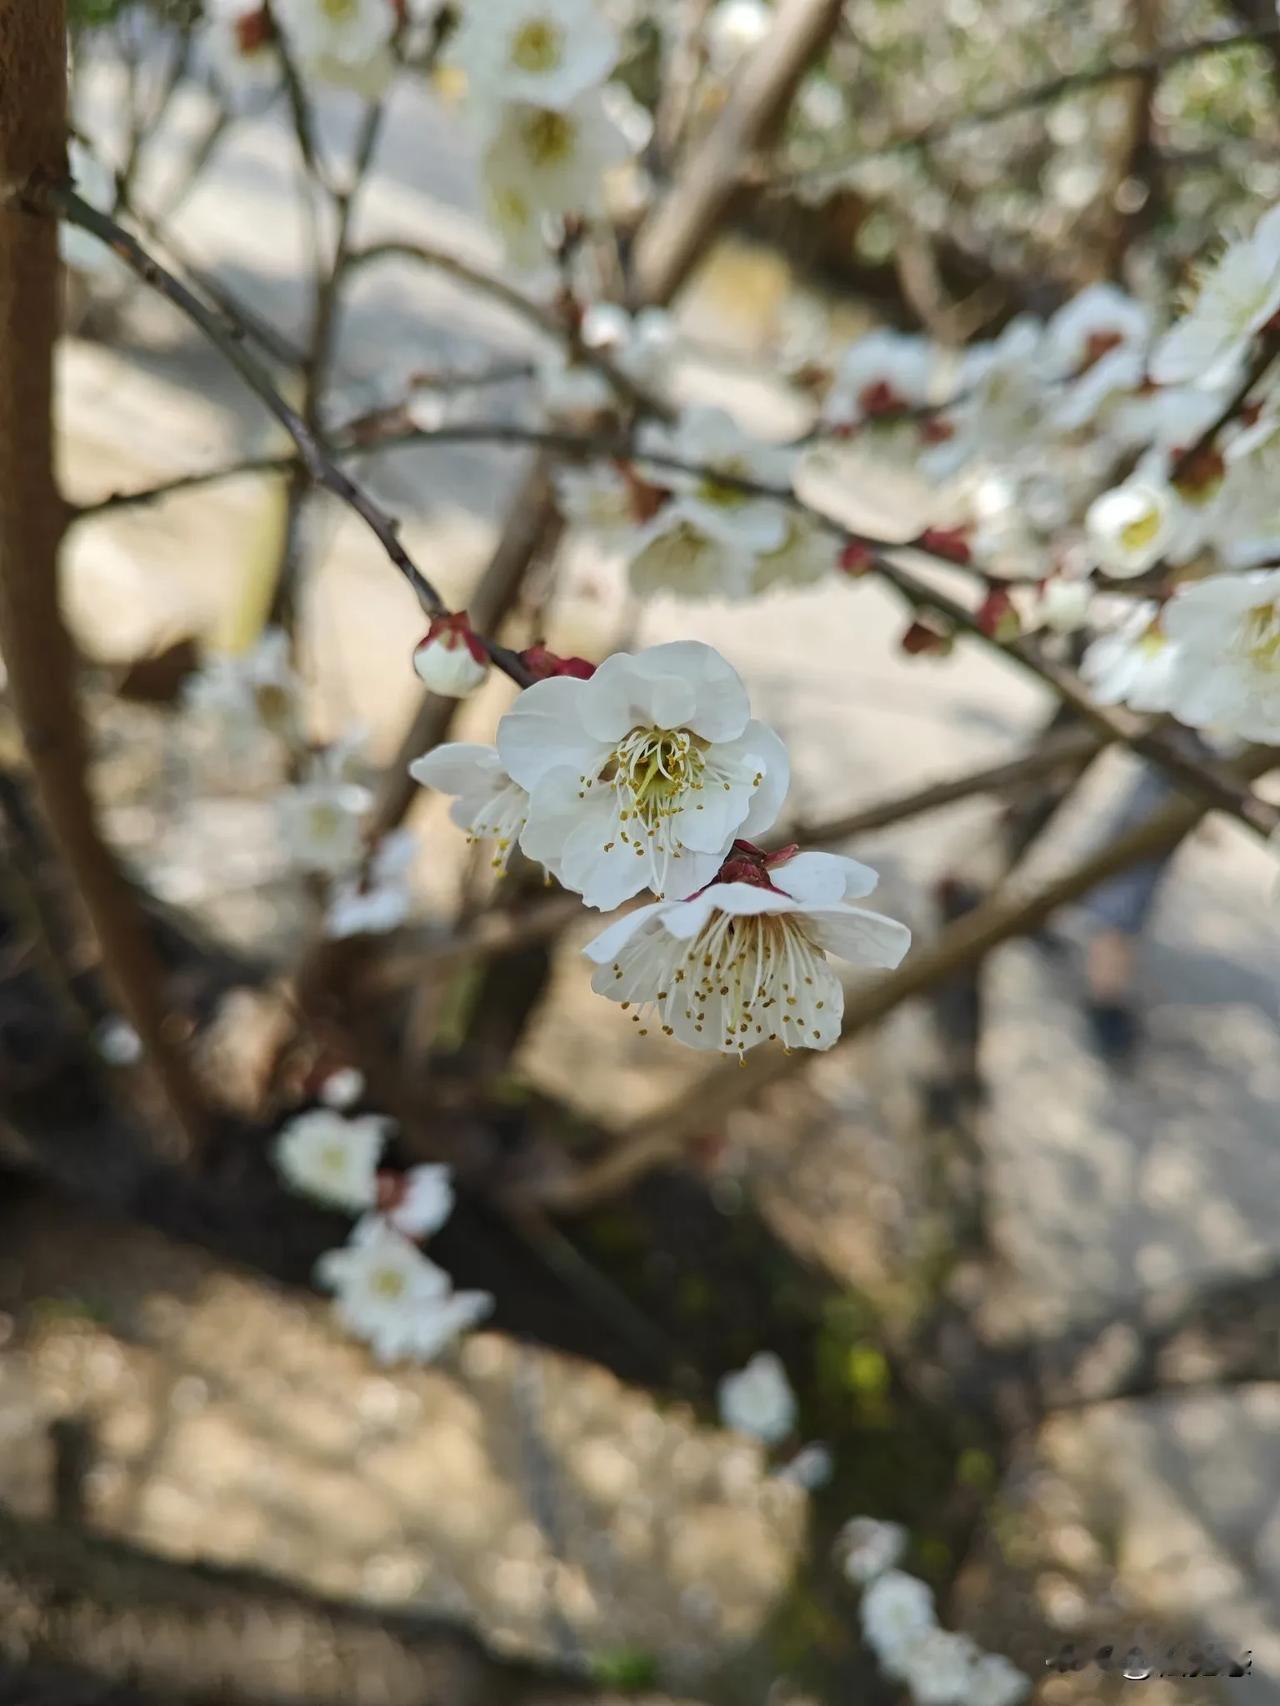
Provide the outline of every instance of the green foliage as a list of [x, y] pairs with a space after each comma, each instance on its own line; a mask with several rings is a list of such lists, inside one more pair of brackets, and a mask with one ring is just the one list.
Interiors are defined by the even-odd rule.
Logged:
[[627, 1691], [655, 1688], [659, 1679], [659, 1667], [655, 1655], [641, 1648], [621, 1648], [616, 1650], [595, 1655], [591, 1661], [592, 1678], [602, 1686]]

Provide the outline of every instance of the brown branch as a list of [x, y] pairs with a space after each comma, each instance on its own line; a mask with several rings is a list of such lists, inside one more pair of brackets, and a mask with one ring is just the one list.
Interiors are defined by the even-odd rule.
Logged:
[[715, 125], [684, 167], [673, 191], [641, 228], [636, 240], [633, 298], [638, 305], [666, 302], [680, 289], [705, 251], [709, 234], [720, 226], [740, 182], [743, 164], [775, 128], [786, 111], [804, 73], [833, 37], [843, 9], [843, 0], [783, 0], [769, 34], [738, 75], [728, 101]]
[[[1163, 806], [1155, 814], [1063, 875], [1032, 885], [1017, 883], [953, 923], [930, 944], [914, 950], [897, 971], [863, 985], [846, 1001], [842, 1044], [889, 1015], [896, 1007], [982, 958], [1004, 942], [1035, 930], [1060, 908], [1079, 899], [1106, 880], [1177, 846], [1210, 809], [1202, 798], [1177, 797]], [[767, 1053], [758, 1049], [744, 1066], [723, 1066], [713, 1070], [699, 1086], [624, 1133], [615, 1149], [556, 1189], [548, 1206], [575, 1212], [620, 1189], [651, 1168], [680, 1154], [687, 1140], [722, 1121], [729, 1111], [800, 1071], [816, 1057], [809, 1051]], [[1277, 766], [1277, 753], [1263, 748], [1240, 760], [1240, 774], [1255, 777]]]
[[[186, 1063], [171, 1041], [163, 972], [130, 891], [100, 835], [89, 790], [87, 740], [76, 697], [76, 653], [60, 609], [58, 559], [65, 510], [54, 479], [52, 367], [60, 289], [56, 220], [29, 217], [15, 205], [0, 203], [0, 449], [0, 639], [14, 705], [57, 848], [80, 894], [112, 989], [139, 1038], [176, 1136], [165, 1140], [197, 1147], [204, 1127], [199, 1091]], [[65, 14], [58, 0], [37, 7], [8, 5], [0, 14], [0, 185], [65, 177]]]

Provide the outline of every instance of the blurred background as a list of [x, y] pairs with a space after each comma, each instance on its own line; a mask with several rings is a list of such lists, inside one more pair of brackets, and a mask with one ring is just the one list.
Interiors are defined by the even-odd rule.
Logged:
[[[460, 923], [540, 896], [518, 873], [499, 897], [437, 796], [417, 796], [413, 921], [387, 966], [420, 1051], [443, 1152], [412, 1133], [405, 1153], [448, 1159], [467, 1184], [438, 1259], [499, 1298], [496, 1316], [429, 1368], [379, 1368], [305, 1288], [319, 1233], [265, 1194], [267, 1168], [227, 1141], [215, 1206], [124, 1158], [42, 993], [27, 930], [5, 887], [0, 981], [0, 1625], [0, 1699], [441, 1702], [632, 1695], [717, 1702], [902, 1699], [859, 1644], [857, 1596], [831, 1552], [842, 1523], [869, 1514], [907, 1526], [907, 1567], [935, 1587], [942, 1621], [1012, 1659], [1047, 1706], [1109, 1697], [1137, 1683], [1045, 1670], [1062, 1647], [1214, 1641], [1253, 1657], [1247, 1678], [1144, 1681], [1154, 1700], [1280, 1702], [1280, 1063], [1274, 861], [1237, 826], [1217, 818], [1179, 849], [1137, 950], [1138, 1048], [1115, 1059], [1089, 1016], [1090, 911], [1078, 907], [742, 1106], [711, 1112], [683, 1152], [563, 1222], [521, 1197], [603, 1128], [641, 1121], [699, 1086], [707, 1067], [592, 998], [580, 950], [590, 919], [467, 964], [429, 958]], [[678, 303], [681, 397], [719, 403], [771, 438], [805, 429], [802, 372], [872, 325], [921, 330], [958, 346], [1105, 277], [1174, 300], [1194, 261], [1280, 195], [1280, 39], [1268, 0], [850, 0], [773, 141], [768, 183], [749, 180]], [[247, 1125], [268, 1055], [279, 1108], [348, 1063], [340, 1014], [319, 1046], [280, 1062], [280, 976], [309, 945], [315, 898], [280, 850], [270, 757], [231, 754], [178, 712], [174, 689], [196, 659], [243, 653], [270, 619], [283, 555], [297, 559], [297, 660], [318, 739], [365, 729], [364, 777], [393, 761], [420, 692], [409, 663], [423, 617], [354, 518], [320, 495], [301, 512], [286, 476], [252, 473], [80, 521], [65, 546], [65, 605], [82, 657], [102, 825], [154, 903], [175, 974], [208, 1019], [210, 1060]], [[576, 531], [537, 559], [502, 613], [502, 638], [584, 656], [690, 636], [720, 648], [793, 754], [789, 820], [816, 823], [1027, 750], [1054, 712], [1044, 688], [986, 650], [906, 656], [900, 607], [870, 582], [831, 582], [744, 605], [633, 600], [619, 563]], [[277, 337], [281, 388], [297, 402], [323, 224], [280, 93], [228, 88], [204, 55], [193, 8], [78, 0], [72, 122], [126, 211], [175, 264]], [[76, 504], [289, 448], [221, 356], [99, 246], [69, 248], [58, 384], [61, 476]], [[395, 258], [354, 271], [340, 309], [325, 417], [351, 421], [418, 388], [419, 420], [536, 422], [548, 341], [464, 278]], [[455, 83], [439, 67], [396, 77], [354, 223], [362, 245], [407, 240], [501, 272]], [[404, 541], [454, 609], [466, 607], [534, 455], [521, 447], [403, 445], [358, 456], [350, 467], [404, 523]], [[1001, 803], [985, 797], [859, 837], [848, 849], [881, 872], [878, 905], [928, 934], [960, 880], [987, 882]], [[749, 0], [621, 4], [625, 81], [642, 108], [657, 101], [663, 35], [678, 28], [700, 43], [685, 124], [704, 135], [772, 16]], [[1112, 752], [1091, 766], [1019, 865], [1031, 880], [1065, 869], [1104, 837], [1138, 770]], [[721, 1423], [716, 1383], [763, 1348], [780, 1356], [799, 1404], [794, 1428], [772, 1446]], [[41, 871], [22, 761], [5, 727], [5, 859]], [[312, 92], [319, 153], [349, 160], [362, 106], [347, 90]], [[453, 737], [487, 741], [513, 690], [497, 676], [460, 708]], [[877, 513], [928, 505], [917, 475], [897, 465], [870, 471]], [[1173, 45], [1240, 32], [1242, 46], [1163, 63]], [[106, 1007], [94, 1043], [109, 1078], [119, 1043]], [[1142, 76], [1068, 79], [1137, 60]]]

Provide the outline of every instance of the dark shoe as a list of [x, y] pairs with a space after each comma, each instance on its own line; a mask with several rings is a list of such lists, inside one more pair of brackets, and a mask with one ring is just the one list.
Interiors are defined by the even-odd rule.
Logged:
[[1125, 1068], [1133, 1065], [1141, 1039], [1141, 1028], [1135, 1011], [1127, 1005], [1111, 1002], [1091, 1001], [1086, 1004], [1085, 1011], [1094, 1048], [1101, 1057], [1114, 1067]]

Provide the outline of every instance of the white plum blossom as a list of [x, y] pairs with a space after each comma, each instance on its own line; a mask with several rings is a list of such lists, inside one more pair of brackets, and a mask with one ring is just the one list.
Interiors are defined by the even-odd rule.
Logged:
[[365, 1077], [357, 1068], [348, 1066], [339, 1068], [329, 1073], [318, 1086], [318, 1096], [326, 1106], [336, 1109], [348, 1109], [357, 1103], [365, 1091]]
[[975, 1660], [970, 1671], [964, 1706], [1018, 1706], [1031, 1692], [1030, 1680], [1004, 1654], [984, 1653]]
[[908, 1538], [906, 1529], [900, 1524], [867, 1517], [857, 1517], [843, 1524], [836, 1541], [836, 1552], [845, 1576], [854, 1584], [864, 1586], [898, 1564], [905, 1550]]
[[1266, 743], [1280, 742], [1280, 570], [1218, 575], [1179, 589], [1164, 611], [1164, 627], [1175, 648], [1170, 670], [1169, 708], [1183, 723]]
[[1105, 357], [1121, 349], [1139, 356], [1139, 365], [1151, 335], [1151, 315], [1146, 308], [1112, 283], [1102, 282], [1089, 285], [1074, 296], [1050, 318], [1045, 327], [1042, 357], [1048, 377], [1061, 379], [1074, 378], [1095, 367]]
[[316, 80], [351, 88], [369, 96], [382, 90], [393, 68], [390, 45], [399, 21], [394, 0], [272, 0], [272, 13], [301, 72]]
[[433, 618], [427, 634], [414, 651], [413, 666], [418, 676], [431, 691], [444, 696], [464, 698], [483, 684], [488, 672], [488, 656], [463, 612]]
[[572, 214], [593, 215], [601, 211], [604, 173], [628, 160], [631, 148], [624, 132], [610, 114], [599, 91], [591, 89], [561, 109], [513, 101], [504, 107], [482, 159], [482, 178], [488, 211], [514, 265], [529, 270], [545, 260], [544, 228], [546, 220]]
[[358, 1214], [373, 1207], [377, 1197], [377, 1166], [388, 1135], [388, 1122], [380, 1116], [368, 1115], [352, 1119], [334, 1108], [317, 1108], [292, 1117], [281, 1129], [275, 1141], [274, 1157], [277, 1168], [292, 1189], [326, 1204]]
[[1280, 209], [1279, 205], [1262, 216], [1249, 237], [1229, 244], [1217, 261], [1207, 268], [1190, 312], [1159, 340], [1151, 356], [1151, 378], [1163, 385], [1191, 384], [1205, 386], [1218, 385], [1238, 366], [1254, 336], [1280, 311]]
[[251, 745], [264, 729], [288, 741], [296, 738], [300, 725], [301, 685], [291, 665], [289, 636], [280, 628], [267, 628], [249, 650], [235, 655], [208, 659], [183, 686], [184, 703], [189, 710], [219, 723], [225, 736], [236, 746]]
[[935, 1628], [923, 1632], [889, 1660], [881, 1658], [882, 1667], [901, 1678], [918, 1706], [969, 1706], [969, 1691], [974, 1664], [980, 1655], [977, 1646], [968, 1635]]
[[1015, 460], [1037, 444], [1047, 402], [1042, 356], [1043, 324], [1027, 314], [1012, 320], [997, 339], [968, 348], [961, 365], [957, 397], [936, 424], [951, 434], [921, 455], [921, 467], [936, 477], [946, 477], [977, 456], [987, 461], [1004, 457]]
[[718, 1389], [720, 1416], [725, 1425], [737, 1431], [753, 1435], [769, 1445], [778, 1443], [793, 1431], [796, 1418], [796, 1400], [780, 1359], [773, 1352], [758, 1352], [742, 1369], [721, 1378]]
[[1147, 425], [1151, 410], [1147, 403], [1134, 407], [1133, 400], [1144, 384], [1147, 357], [1141, 349], [1121, 344], [1100, 357], [1067, 383], [1050, 409], [1049, 420], [1053, 427], [1064, 433], [1075, 432], [1093, 423], [1112, 436], [1139, 444], [1148, 438]]
[[1131, 578], [1142, 575], [1155, 566], [1179, 542], [1182, 517], [1178, 497], [1169, 484], [1152, 474], [1144, 477], [1136, 473], [1121, 485], [1102, 494], [1090, 505], [1084, 522], [1097, 564], [1112, 578]]
[[838, 566], [841, 545], [834, 534], [810, 518], [798, 514], [787, 517], [787, 531], [781, 544], [775, 549], [757, 554], [751, 562], [750, 591], [759, 595], [778, 587], [809, 587], [830, 576]]
[[740, 1056], [760, 1043], [779, 1041], [786, 1047], [829, 1048], [839, 1039], [844, 1002], [843, 987], [827, 955], [878, 968], [897, 967], [910, 945], [911, 933], [902, 923], [851, 903], [870, 893], [878, 881], [872, 869], [842, 856], [789, 849], [771, 857], [739, 840], [716, 880], [690, 898], [645, 905], [615, 921], [583, 950], [597, 967], [591, 987], [629, 1010], [646, 1035], [650, 1010], [661, 1030], [692, 1047]]
[[379, 1210], [394, 1229], [413, 1240], [426, 1238], [439, 1230], [449, 1218], [455, 1201], [450, 1169], [446, 1165], [432, 1163], [418, 1165], [395, 1177], [388, 1189], [380, 1198]]
[[700, 406], [684, 411], [674, 429], [652, 428], [646, 436], [643, 448], [707, 471], [692, 474], [656, 462], [657, 477], [684, 497], [683, 511], [715, 536], [736, 542], [750, 551], [772, 551], [783, 544], [788, 528], [788, 512], [777, 499], [758, 494], [735, 482], [748, 482], [789, 492], [797, 454], [788, 447], [750, 438], [724, 409]]
[[624, 474], [611, 463], [597, 462], [578, 467], [563, 463], [555, 469], [554, 479], [560, 513], [566, 520], [591, 529], [605, 549], [619, 548], [633, 536], [635, 519], [632, 487]]
[[789, 784], [788, 756], [776, 733], [750, 718], [747, 691], [733, 668], [710, 646], [685, 640], [608, 657], [588, 680], [555, 677], [527, 688], [498, 725], [497, 748], [504, 769], [531, 796], [520, 846], [593, 907], [611, 909], [648, 886], [658, 895], [685, 896], [712, 880], [734, 836], [761, 832], [773, 823]]
[[462, 742], [445, 744], [409, 764], [410, 775], [419, 783], [455, 797], [450, 812], [452, 821], [467, 832], [469, 842], [493, 841], [492, 867], [500, 874], [504, 873], [526, 823], [529, 809], [529, 793], [509, 776], [495, 747]]
[[323, 1254], [316, 1265], [316, 1282], [335, 1292], [335, 1316], [353, 1335], [368, 1343], [376, 1357], [385, 1364], [406, 1358], [423, 1362], [433, 1360], [454, 1338], [490, 1313], [494, 1299], [486, 1292], [455, 1292], [448, 1274], [422, 1254], [415, 1244], [378, 1215], [360, 1222], [346, 1246]]
[[1093, 640], [1081, 665], [1081, 676], [1090, 687], [1097, 702], [1104, 705], [1123, 703], [1138, 711], [1155, 712], [1169, 709], [1172, 669], [1176, 653], [1160, 621], [1160, 608], [1154, 601], [1146, 600], [1133, 604], [1115, 628]]
[[721, 74], [731, 71], [742, 59], [765, 39], [770, 28], [771, 10], [764, 0], [720, 0], [710, 14], [706, 30], [706, 45], [713, 67]]
[[270, 14], [264, 0], [206, 0], [203, 15], [203, 32], [212, 65], [222, 82], [231, 89], [249, 91], [269, 86], [279, 77], [281, 68]]
[[822, 409], [823, 424], [829, 427], [850, 427], [924, 406], [931, 398], [938, 362], [930, 345], [922, 338], [886, 330], [872, 330], [853, 342], [842, 354]]
[[330, 896], [325, 922], [325, 934], [332, 939], [342, 939], [353, 935], [386, 933], [398, 928], [409, 915], [413, 903], [407, 880], [418, 851], [417, 837], [409, 830], [401, 829], [389, 832], [377, 845], [362, 872], [347, 878], [337, 885]]
[[1054, 575], [1038, 587], [1026, 616], [1027, 628], [1041, 627], [1060, 634], [1069, 634], [1079, 631], [1088, 620], [1094, 597], [1094, 589], [1089, 580], [1065, 575]]
[[583, 315], [580, 338], [586, 347], [606, 352], [621, 370], [637, 384], [652, 390], [661, 390], [666, 386], [679, 343], [679, 332], [673, 316], [663, 308], [645, 308], [632, 315], [619, 305], [601, 302], [591, 304]]
[[861, 1600], [860, 1613], [863, 1635], [887, 1673], [901, 1679], [903, 1662], [915, 1644], [937, 1627], [933, 1593], [924, 1582], [898, 1569], [891, 1569], [876, 1576], [866, 1588]]
[[460, 24], [450, 46], [450, 57], [466, 73], [469, 103], [483, 115], [497, 110], [505, 103], [517, 101], [558, 111], [606, 80], [618, 62], [619, 40], [597, 0], [467, 0]]
[[722, 598], [741, 599], [748, 595], [756, 559], [731, 526], [693, 498], [681, 495], [663, 504], [646, 523], [632, 530], [624, 545], [632, 591], [646, 599], [664, 594], [694, 601]]
[[291, 862], [298, 870], [334, 878], [349, 872], [357, 861], [363, 844], [363, 821], [373, 801], [370, 792], [359, 785], [318, 776], [280, 791], [276, 804], [282, 839]]

